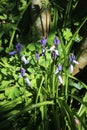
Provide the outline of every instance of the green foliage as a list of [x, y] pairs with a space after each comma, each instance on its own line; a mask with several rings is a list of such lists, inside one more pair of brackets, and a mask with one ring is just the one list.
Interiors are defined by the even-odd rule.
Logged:
[[[51, 13], [51, 31], [47, 38], [47, 43], [44, 49], [41, 45], [40, 41], [33, 42], [33, 41], [26, 43], [25, 39], [21, 39], [24, 27], [21, 30], [20, 26], [22, 26], [22, 20], [27, 20], [26, 16], [25, 18], [26, 11], [30, 5], [31, 1], [21, 0], [11, 2], [7, 0], [1, 0], [0, 3], [0, 51], [1, 55], [0, 62], [0, 118], [0, 129], [16, 130], [29, 130], [27, 129], [34, 130], [64, 130], [68, 129], [69, 130], [83, 130], [87, 129], [87, 92], [86, 94], [87, 89], [87, 85], [73, 76], [70, 72], [70, 68], [71, 62], [70, 64], [69, 58], [72, 52], [71, 51], [75, 41], [79, 43], [82, 39], [79, 33], [80, 30], [86, 22], [87, 18], [86, 19], [85, 15], [81, 22], [77, 18], [77, 22], [74, 17], [75, 16], [71, 16], [78, 3], [78, 0], [58, 1], [54, 0], [50, 0], [49, 5]], [[23, 40], [24, 41], [21, 52], [13, 55], [8, 54], [9, 51], [15, 51], [15, 46], [16, 42], [19, 42]], [[57, 33], [60, 43], [52, 50], [51, 49], [54, 45], [55, 32]], [[52, 52], [54, 51], [58, 51], [59, 55], [52, 60]], [[24, 76], [22, 76], [21, 71], [22, 67], [26, 70]], [[57, 73], [58, 65], [62, 64], [62, 69]], [[40, 57], [37, 61], [35, 57], [37, 51]], [[29, 61], [25, 64], [23, 60], [22, 60], [22, 56], [25, 56], [26, 61]], [[45, 5], [44, 1], [42, 1], [44, 9], [48, 7], [48, 5]], [[42, 57], [42, 51], [45, 49], [45, 53]], [[29, 79], [28, 85], [25, 78]], [[72, 31], [73, 25], [75, 29]], [[31, 35], [27, 36], [30, 38]]]
[[5, 96], [7, 96], [7, 99], [14, 99], [14, 98], [19, 96], [20, 94], [20, 92], [18, 88], [14, 86], [12, 87], [10, 87], [5, 90]]

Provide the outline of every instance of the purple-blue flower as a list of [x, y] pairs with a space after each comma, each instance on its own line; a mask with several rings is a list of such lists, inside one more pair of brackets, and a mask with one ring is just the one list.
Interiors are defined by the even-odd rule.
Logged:
[[17, 53], [21, 53], [20, 52], [22, 49], [22, 45], [23, 44], [19, 43], [16, 45], [16, 49]]
[[60, 45], [60, 41], [58, 37], [56, 36], [54, 40], [54, 44], [56, 47], [59, 43]]
[[61, 72], [62, 70], [62, 65], [60, 63], [58, 66], [58, 71]]
[[26, 70], [23, 68], [21, 68], [21, 76], [24, 77], [25, 75]]
[[14, 55], [18, 53], [20, 53], [20, 52], [22, 49], [22, 44], [18, 43], [15, 47], [16, 47], [16, 51], [13, 51], [9, 52], [9, 55]]
[[57, 74], [61, 72], [62, 70], [62, 66], [63, 65], [59, 64], [55, 72], [55, 74]]
[[59, 64], [55, 72], [55, 74], [58, 74], [58, 78], [61, 84], [63, 84], [63, 80], [60, 74], [60, 73], [62, 70], [62, 66], [63, 65]]
[[9, 55], [14, 55], [18, 53], [15, 51], [11, 51], [13, 52], [9, 52]]
[[37, 50], [36, 52], [36, 56], [35, 57], [37, 62], [39, 59], [39, 54]]
[[44, 47], [42, 50], [42, 56], [45, 56], [45, 51], [46, 51]]
[[52, 51], [51, 56], [52, 60], [54, 60], [56, 55], [55, 56], [55, 51]]
[[72, 53], [69, 58], [70, 62], [73, 62], [75, 59], [75, 55]]
[[52, 60], [53, 60], [59, 56], [58, 50], [54, 50], [53, 52], [52, 50], [51, 56]]
[[75, 60], [75, 55], [72, 53], [69, 58], [70, 64], [70, 72], [72, 75], [73, 72], [73, 68], [74, 70], [73, 64], [78, 64], [80, 63]]
[[43, 48], [44, 46], [45, 48], [46, 42], [47, 44], [47, 39], [44, 37], [43, 37], [40, 42]]

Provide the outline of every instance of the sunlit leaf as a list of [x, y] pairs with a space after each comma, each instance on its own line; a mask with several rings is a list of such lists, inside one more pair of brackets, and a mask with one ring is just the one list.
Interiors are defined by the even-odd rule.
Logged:
[[32, 42], [32, 44], [30, 44], [26, 47], [31, 51], [35, 51], [35, 46]]
[[12, 100], [19, 96], [20, 95], [20, 91], [18, 87], [12, 86], [14, 87], [10, 87], [6, 89], [5, 90], [5, 95], [8, 99], [12, 99]]
[[62, 30], [63, 34], [64, 37], [66, 41], [69, 41], [72, 36], [72, 33], [70, 29], [68, 28], [67, 27], [64, 31], [64, 29]]

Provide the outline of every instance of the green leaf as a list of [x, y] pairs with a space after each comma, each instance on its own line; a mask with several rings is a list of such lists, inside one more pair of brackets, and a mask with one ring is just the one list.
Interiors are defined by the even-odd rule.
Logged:
[[5, 88], [12, 82], [14, 82], [12, 80], [8, 81], [9, 80], [3, 80], [1, 83], [0, 89]]
[[1, 15], [0, 16], [1, 21], [2, 20], [6, 20], [7, 19], [7, 15], [5, 14]]
[[79, 90], [80, 90], [84, 87], [83, 86], [80, 82], [76, 83], [72, 81], [70, 81], [69, 84]]
[[82, 39], [82, 37], [78, 34], [77, 34], [74, 40], [79, 43]]
[[50, 46], [53, 45], [53, 41], [55, 37], [55, 33], [51, 33], [48, 38], [47, 40]]
[[30, 44], [26, 47], [31, 51], [35, 51], [35, 46], [32, 42], [32, 44]]
[[86, 106], [83, 104], [82, 103], [78, 112], [78, 115], [81, 116], [86, 112], [87, 112], [87, 94], [87, 92], [83, 98], [83, 102], [85, 102], [86, 104]]
[[1, 70], [2, 74], [7, 75], [7, 71], [6, 68], [2, 68]]
[[39, 61], [39, 65], [44, 67], [45, 68], [46, 67], [46, 63], [45, 58], [41, 57], [40, 57]]
[[0, 97], [0, 101], [6, 98], [3, 92], [2, 94], [1, 92]]
[[10, 87], [5, 90], [5, 97], [6, 95], [8, 99], [12, 99], [12, 100], [19, 96], [20, 95], [20, 91], [18, 87], [12, 86], [14, 87]]
[[36, 79], [32, 79], [31, 82], [32, 86], [35, 87], [36, 87]]
[[62, 29], [63, 35], [66, 41], [69, 41], [72, 36], [72, 33], [70, 29], [68, 28], [64, 29]]

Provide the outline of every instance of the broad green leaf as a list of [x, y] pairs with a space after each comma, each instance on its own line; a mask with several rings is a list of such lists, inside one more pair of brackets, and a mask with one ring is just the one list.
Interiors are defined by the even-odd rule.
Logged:
[[7, 15], [5, 14], [1, 15], [0, 16], [1, 21], [2, 20], [6, 20], [7, 19]]
[[20, 77], [18, 81], [18, 82], [22, 87], [24, 83], [24, 81], [23, 77]]
[[27, 46], [27, 47], [31, 52], [34, 51], [35, 51], [35, 45], [32, 43]]
[[46, 65], [46, 62], [44, 57], [40, 57], [39, 61], [39, 65], [44, 67], [45, 69]]
[[50, 35], [49, 33], [49, 36], [47, 40], [49, 45], [52, 46], [54, 45], [54, 42], [53, 41], [55, 37], [55, 33], [51, 33]]
[[8, 99], [12, 99], [12, 100], [19, 96], [20, 95], [20, 91], [18, 87], [12, 86], [14, 87], [10, 87], [6, 89], [5, 90], [5, 95], [7, 98]]
[[6, 80], [2, 80], [1, 83], [0, 89], [5, 88], [11, 83], [14, 81], [12, 80], [8, 80], [10, 81]]
[[7, 71], [6, 68], [2, 68], [1, 70], [2, 74], [7, 75]]
[[36, 87], [36, 79], [32, 79], [31, 82], [32, 86], [35, 87]]
[[6, 98], [3, 92], [2, 94], [1, 92], [0, 97], [0, 101], [7, 99]]
[[63, 34], [64, 37], [66, 41], [69, 41], [72, 36], [72, 33], [70, 29], [68, 28], [62, 30]]

